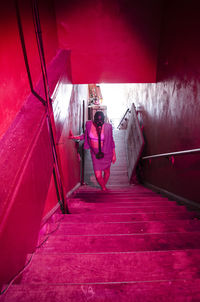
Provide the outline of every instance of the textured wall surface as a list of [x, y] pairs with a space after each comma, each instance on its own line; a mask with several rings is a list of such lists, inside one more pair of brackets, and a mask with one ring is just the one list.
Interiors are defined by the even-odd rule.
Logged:
[[131, 112], [129, 117], [128, 124], [126, 131], [125, 139], [126, 151], [127, 160], [127, 164], [128, 176], [131, 183], [136, 176], [136, 170], [138, 163], [139, 160], [143, 151], [144, 144], [144, 140], [142, 131], [139, 122], [138, 122], [136, 109], [134, 104], [132, 104], [131, 108]]
[[[1, 181], [0, 194], [0, 211], [1, 215], [0, 234], [1, 253], [0, 262], [1, 271], [0, 280], [7, 280], [15, 273], [25, 260], [26, 253], [31, 252], [35, 246], [42, 219], [58, 202], [55, 192], [55, 184], [52, 180], [53, 166], [53, 159], [49, 133], [46, 120], [45, 107], [40, 103], [36, 97], [31, 94], [26, 101], [8, 129], [0, 141], [0, 153], [1, 159], [0, 168], [0, 177]], [[53, 94], [58, 108], [60, 101], [65, 113], [73, 107], [78, 109], [81, 98], [78, 92], [74, 98], [71, 90], [70, 77], [67, 77], [67, 65], [62, 62], [69, 60], [68, 52], [59, 52], [48, 67], [50, 91], [62, 91], [62, 99], [59, 100], [58, 95]], [[80, 171], [78, 158], [75, 155], [73, 143], [67, 147], [65, 142], [65, 147], [61, 155], [61, 167], [67, 161], [70, 168], [63, 171], [64, 184], [64, 193], [68, 191], [80, 181]], [[71, 110], [73, 114], [69, 119], [69, 114], [61, 119], [59, 114], [55, 119], [55, 124], [57, 132], [57, 142], [58, 147], [61, 141], [61, 136], [66, 142], [68, 133], [64, 128], [70, 123], [79, 131], [78, 123], [80, 116], [78, 116], [74, 122], [75, 111]], [[44, 97], [43, 85], [41, 81], [36, 87], [41, 96]], [[75, 169], [75, 173], [68, 174], [70, 169]]]
[[[17, 8], [15, 4], [17, 1], [13, 0], [0, 1], [0, 35], [2, 43], [0, 49], [0, 76], [1, 80], [0, 91], [0, 137], [3, 135], [10, 125], [18, 112], [30, 93], [30, 88], [26, 66], [24, 61], [23, 50], [20, 38], [20, 34], [24, 38], [27, 58], [30, 70], [30, 75], [33, 87], [35, 90], [41, 73], [40, 63], [35, 35], [35, 31], [32, 16], [32, 12], [31, 1], [19, 0]], [[47, 50], [46, 61], [48, 64], [56, 54], [58, 47], [55, 20], [53, 10], [52, 1], [48, 1], [48, 6], [46, 0], [40, 1], [41, 9], [40, 8], [41, 16], [45, 16], [45, 26], [43, 20], [41, 23], [42, 31], [44, 42], [44, 49]]]
[[[40, 63], [35, 36], [32, 15], [32, 9], [29, 1], [18, 1], [18, 6], [13, 5], [15, 1], [9, 1], [1, 5], [1, 37], [4, 42], [0, 50], [1, 66], [0, 111], [1, 119], [0, 132], [1, 136], [0, 143], [0, 178], [1, 182], [0, 191], [0, 284], [6, 282], [22, 268], [25, 262], [27, 253], [33, 252], [37, 242], [37, 238], [42, 219], [58, 202], [54, 180], [52, 175], [53, 171], [53, 159], [49, 133], [46, 118], [46, 107], [40, 102], [39, 97], [45, 99], [44, 87], [41, 75]], [[72, 87], [71, 76], [70, 55], [69, 51], [57, 51], [57, 41], [55, 19], [50, 1], [49, 6], [40, 1], [41, 24], [42, 28], [50, 94], [52, 98], [54, 107], [55, 133], [55, 141], [57, 145], [63, 181], [64, 192], [66, 193], [74, 187], [80, 180], [80, 164], [74, 147], [74, 143], [67, 140], [69, 126], [79, 133], [81, 122], [81, 103], [83, 98], [87, 98], [87, 89], [78, 86]], [[27, 60], [27, 65], [25, 64], [24, 53]]]
[[[25, 261], [26, 254], [31, 251], [36, 243], [38, 231], [42, 217], [43, 210], [53, 168], [53, 161], [50, 144], [45, 115], [45, 108], [35, 95], [37, 94], [43, 98], [45, 97], [43, 85], [40, 77], [41, 71], [33, 22], [31, 2], [9, 0], [0, 4], [0, 34], [2, 42], [0, 52], [0, 75], [1, 79], [0, 96], [0, 178], [1, 182], [0, 191], [0, 243], [1, 247], [0, 262], [0, 282], [7, 280], [16, 273]], [[52, 34], [48, 36], [43, 30], [45, 49], [48, 44], [51, 48], [47, 57], [47, 65], [55, 57], [57, 50], [57, 36], [55, 30], [55, 19], [51, 8], [45, 7], [46, 15], [48, 17], [49, 30]], [[50, 79], [51, 89], [54, 90], [54, 86], [58, 80], [55, 75], [54, 79]], [[25, 63], [25, 56], [27, 61], [27, 66]]]
[[[75, 150], [75, 143], [67, 139], [70, 128], [76, 134], [81, 132], [82, 101], [87, 98], [87, 86], [73, 85], [71, 83], [108, 82], [156, 82], [156, 64], [160, 27], [160, 1], [142, 1], [134, 8], [131, 1], [60, 1], [56, 1], [57, 26], [59, 37], [59, 46], [71, 51], [58, 51], [58, 41], [56, 31], [56, 21], [51, 1], [40, 1], [40, 12], [45, 54], [48, 70], [50, 93], [52, 97], [55, 122], [55, 140], [57, 145], [64, 188], [65, 193], [71, 190], [80, 179], [80, 170], [78, 154]], [[23, 0], [18, 1], [19, 5], [17, 10], [14, 0], [10, 0], [0, 4], [0, 33], [2, 41], [0, 52], [0, 75], [1, 79], [0, 94], [0, 178], [1, 182], [0, 193], [0, 282], [5, 282], [24, 265], [27, 253], [33, 252], [42, 218], [57, 204], [55, 186], [52, 176], [53, 161], [45, 115], [45, 109], [36, 96], [35, 91], [44, 99], [44, 88], [40, 77], [41, 73], [32, 17], [30, 2]], [[159, 61], [156, 84], [138, 84], [131, 90], [132, 100], [141, 110], [140, 115], [143, 121], [146, 144], [145, 155], [190, 149], [199, 147], [200, 108], [199, 104], [200, 90], [199, 78], [200, 62], [200, 44], [199, 31], [200, 25], [198, 1], [177, 1], [166, 2], [165, 13], [161, 33], [161, 41], [159, 51]], [[178, 157], [174, 162], [165, 158], [144, 162], [143, 180], [188, 199], [199, 202], [200, 159], [198, 154]], [[25, 48], [30, 71], [29, 81], [23, 54]], [[22, 37], [26, 44], [22, 47]], [[30, 89], [30, 79], [34, 92]]]
[[[140, 115], [144, 124], [144, 131], [146, 143], [144, 155], [149, 155], [191, 149], [200, 147], [200, 138], [199, 134], [200, 124], [200, 103], [199, 105], [200, 91], [199, 73], [200, 65], [199, 55], [200, 49], [200, 39], [199, 35], [200, 21], [198, 14], [200, 4], [196, 1], [191, 1], [189, 7], [186, 1], [175, 1], [172, 5], [165, 8], [165, 18], [163, 21], [162, 40], [161, 41], [157, 84], [136, 84], [129, 95], [131, 95], [130, 99], [137, 105], [141, 111]], [[166, 158], [160, 159], [153, 159], [144, 163], [144, 170], [143, 179], [150, 183], [182, 197], [199, 203], [200, 153], [175, 157], [174, 165], [172, 161]]]
[[147, 82], [155, 82], [156, 78], [157, 59], [160, 25], [161, 6], [162, 1], [152, 0], [133, 1], [113, 0], [88, 0], [84, 1], [78, 0], [72, 1], [56, 0], [55, 3], [59, 42], [60, 48], [67, 49], [71, 49], [72, 75], [73, 83], [97, 83], [101, 82], [114, 83]]

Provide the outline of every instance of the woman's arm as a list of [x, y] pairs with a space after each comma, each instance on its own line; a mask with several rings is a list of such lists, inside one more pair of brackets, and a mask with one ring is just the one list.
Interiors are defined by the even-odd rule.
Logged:
[[71, 139], [82, 140], [84, 139], [84, 134], [76, 136], [74, 136], [72, 131], [70, 129], [69, 133], [69, 137], [67, 138]]
[[113, 133], [112, 126], [110, 123], [110, 129], [111, 143], [112, 148], [113, 152], [112, 161], [113, 165], [116, 161], [116, 156], [115, 147], [115, 143], [113, 137]]
[[115, 147], [113, 150], [112, 163], [114, 164], [116, 161], [116, 156]]

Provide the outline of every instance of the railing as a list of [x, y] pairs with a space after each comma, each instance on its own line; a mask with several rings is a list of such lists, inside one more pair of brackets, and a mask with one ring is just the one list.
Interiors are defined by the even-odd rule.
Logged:
[[133, 103], [130, 111], [131, 111], [128, 124], [125, 135], [125, 145], [127, 157], [127, 162], [128, 176], [130, 181], [134, 181], [136, 177], [136, 168], [142, 153], [144, 145], [144, 140], [142, 131], [139, 122], [136, 109], [134, 103]]
[[142, 157], [142, 160], [150, 159], [154, 158], [163, 157], [170, 157], [180, 155], [195, 153], [200, 152], [200, 148], [196, 148], [198, 149], [193, 149], [180, 151], [174, 152], [164, 153], [158, 154], [147, 156]]
[[128, 108], [126, 111], [119, 124], [117, 127], [118, 130], [119, 128], [124, 120], [125, 120], [126, 115], [132, 111]]
[[35, 32], [40, 60], [43, 79], [45, 96], [46, 100], [45, 102], [46, 106], [46, 112], [47, 124], [50, 140], [52, 151], [54, 163], [54, 171], [53, 169], [55, 183], [58, 199], [62, 213], [69, 213], [68, 205], [65, 203], [65, 199], [63, 183], [58, 149], [57, 148], [55, 136], [55, 126], [54, 122], [52, 105], [52, 101], [50, 97], [50, 93], [48, 80], [47, 73], [45, 58], [43, 43], [42, 33], [40, 23], [40, 19], [39, 15], [38, 4], [36, 0], [32, 2], [33, 8], [32, 6], [33, 12], [33, 17]]
[[[84, 147], [84, 143], [82, 143], [81, 148], [81, 155], [82, 159], [81, 170], [81, 185], [84, 185], [84, 177], [85, 161], [85, 156]], [[82, 108], [83, 112], [83, 116], [82, 117], [83, 121], [82, 126], [83, 134], [85, 131], [85, 100], [83, 100]]]

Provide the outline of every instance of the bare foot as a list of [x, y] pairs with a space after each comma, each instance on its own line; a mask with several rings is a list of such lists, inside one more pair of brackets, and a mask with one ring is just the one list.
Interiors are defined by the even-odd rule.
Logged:
[[105, 192], [109, 190], [105, 187], [100, 188], [103, 189], [101, 190]]

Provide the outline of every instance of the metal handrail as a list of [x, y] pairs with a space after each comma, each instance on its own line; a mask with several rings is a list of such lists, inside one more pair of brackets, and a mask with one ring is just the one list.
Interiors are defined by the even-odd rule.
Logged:
[[55, 133], [54, 127], [55, 127], [53, 118], [51, 118], [53, 110], [52, 109], [52, 101], [50, 97], [50, 93], [47, 72], [43, 43], [42, 34], [39, 15], [38, 4], [36, 0], [34, 0], [32, 4], [33, 19], [35, 31], [36, 38], [38, 49], [41, 68], [43, 79], [44, 88], [46, 103], [46, 114], [47, 124], [50, 140], [54, 162], [55, 182], [56, 187], [59, 200], [57, 201], [59, 202], [62, 213], [65, 214], [65, 213], [69, 214], [68, 204], [65, 205], [65, 197], [62, 177], [61, 170], [56, 142], [55, 137]]
[[154, 158], [163, 157], [168, 157], [173, 156], [180, 155], [195, 153], [200, 152], [200, 148], [195, 149], [187, 150], [186, 150], [174, 152], [165, 153], [153, 155], [147, 156], [142, 157], [142, 160]]
[[[84, 175], [85, 163], [85, 159], [84, 144], [82, 140], [81, 151], [82, 158], [81, 169], [81, 185], [82, 185], [86, 184], [84, 182]], [[83, 121], [82, 126], [83, 134], [85, 131], [85, 100], [83, 100], [82, 107], [83, 111], [83, 115], [82, 117]]]
[[122, 122], [125, 118], [128, 112], [130, 112], [130, 111], [129, 107], [126, 111], [119, 124], [117, 127], [117, 130], [119, 128], [122, 123]]

